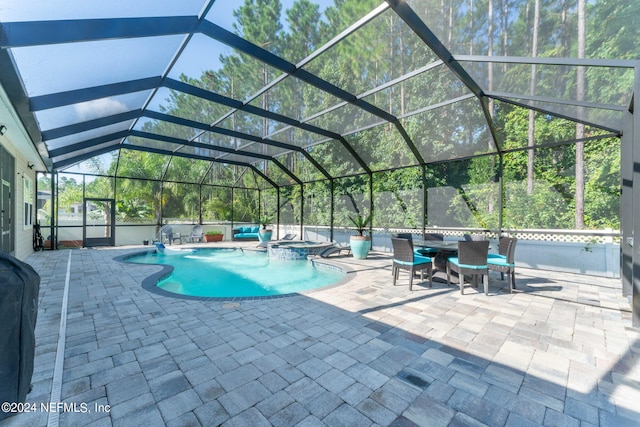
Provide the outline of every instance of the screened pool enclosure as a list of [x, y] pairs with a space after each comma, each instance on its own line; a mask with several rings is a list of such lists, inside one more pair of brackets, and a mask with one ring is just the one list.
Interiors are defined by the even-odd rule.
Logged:
[[84, 225], [94, 216], [108, 217], [109, 230], [110, 244], [126, 243], [127, 227], [156, 227], [165, 224], [253, 225], [266, 214], [277, 229], [335, 240], [338, 233], [349, 233], [350, 217], [372, 215], [371, 233], [410, 229], [418, 233], [434, 228], [486, 231], [496, 236], [508, 230], [608, 230], [621, 242], [625, 290], [631, 293], [634, 267], [640, 260], [633, 246], [634, 229], [640, 229], [640, 208], [633, 204], [637, 168], [639, 124], [634, 114], [639, 79], [638, 27], [633, 20], [640, 12], [638, 2], [495, 0], [322, 1], [284, 0], [88, 2], [23, 0], [1, 6], [0, 75], [3, 86], [49, 170], [38, 173], [38, 209], [47, 235], [73, 234], [73, 215]]

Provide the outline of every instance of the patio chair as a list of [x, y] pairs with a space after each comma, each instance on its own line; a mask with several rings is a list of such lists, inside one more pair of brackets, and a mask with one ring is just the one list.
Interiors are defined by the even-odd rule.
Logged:
[[192, 229], [191, 233], [189, 237], [189, 241], [193, 243], [194, 241], [202, 242], [204, 238], [204, 235], [202, 225], [197, 224], [192, 227]]
[[413, 234], [411, 233], [396, 233], [392, 234], [392, 237], [397, 238], [399, 238], [413, 240]]
[[[391, 237], [396, 238], [407, 239], [413, 241], [413, 234], [404, 232], [402, 233], [393, 233]], [[414, 246], [414, 252], [416, 255], [423, 256], [420, 252], [424, 248], [415, 248]]]
[[173, 232], [172, 227], [169, 225], [164, 225], [161, 229], [161, 242], [165, 242], [166, 241], [170, 244], [177, 240], [179, 242], [177, 243], [182, 243], [181, 237], [181, 233], [177, 232]]
[[483, 234], [479, 234], [473, 233], [475, 234], [464, 234], [463, 237], [465, 241], [481, 241], [486, 240], [486, 236]]
[[478, 276], [482, 276], [483, 280], [485, 295], [488, 295], [488, 264], [487, 259], [488, 255], [489, 241], [484, 241], [461, 241], [458, 245], [458, 256], [448, 258], [447, 267], [447, 283], [451, 284], [450, 277], [451, 271], [457, 272], [459, 276], [459, 280], [460, 293], [463, 294], [464, 284], [464, 275], [468, 274], [472, 276], [473, 284], [476, 288]]
[[421, 271], [421, 280], [424, 280], [424, 270], [426, 269], [428, 273], [429, 283], [429, 287], [432, 287], [432, 258], [415, 254], [411, 239], [391, 238], [393, 249], [393, 262], [392, 266], [393, 284], [395, 287], [400, 269], [410, 271], [409, 286], [409, 290], [412, 290], [414, 272]]
[[506, 273], [508, 277], [510, 292], [512, 292], [515, 288], [515, 251], [517, 240], [515, 237], [501, 237], [499, 244], [499, 254], [488, 254], [488, 259], [487, 261], [489, 270], [501, 272], [501, 280], [504, 280], [504, 274]]

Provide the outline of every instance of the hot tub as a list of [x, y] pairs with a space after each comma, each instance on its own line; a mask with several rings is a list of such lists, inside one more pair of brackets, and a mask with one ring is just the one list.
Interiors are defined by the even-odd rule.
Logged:
[[329, 242], [297, 241], [278, 242], [271, 242], [267, 244], [267, 251], [270, 258], [286, 260], [297, 260], [306, 259], [308, 255], [315, 255], [319, 254], [328, 248], [333, 246], [333, 244]]

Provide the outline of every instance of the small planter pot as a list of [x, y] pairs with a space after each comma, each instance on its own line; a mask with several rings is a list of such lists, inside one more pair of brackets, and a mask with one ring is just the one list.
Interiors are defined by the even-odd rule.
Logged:
[[205, 241], [208, 242], [219, 242], [223, 240], [223, 234], [218, 234], [214, 235], [208, 234], [210, 235], [206, 234], [204, 236]]
[[370, 250], [371, 246], [371, 236], [351, 236], [350, 241], [351, 250], [352, 254], [355, 259], [366, 259]]
[[268, 229], [260, 229], [258, 232], [258, 237], [260, 242], [263, 242], [270, 241], [272, 237], [272, 230]]

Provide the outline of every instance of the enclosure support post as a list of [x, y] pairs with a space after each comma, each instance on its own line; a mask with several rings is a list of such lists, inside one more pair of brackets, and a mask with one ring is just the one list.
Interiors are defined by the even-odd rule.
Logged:
[[[632, 144], [633, 154], [632, 158], [633, 164], [632, 198], [633, 202], [633, 231], [632, 229], [633, 236], [631, 242], [633, 246], [633, 266], [632, 281], [633, 285], [632, 296], [632, 325], [635, 327], [640, 327], [640, 116], [640, 98], [637, 96], [640, 92], [640, 65], [636, 65], [635, 70], [635, 76], [634, 93], [637, 95], [633, 97], [631, 109], [633, 129], [629, 138]], [[638, 244], [635, 244], [634, 240], [636, 233], [639, 238]]]
[[198, 187], [198, 196], [199, 194], [198, 201], [198, 224], [202, 225], [202, 184], [199, 184]]
[[369, 179], [369, 192], [370, 212], [371, 220], [369, 223], [369, 233], [371, 237], [371, 247], [373, 250], [373, 236], [372, 234], [374, 209], [373, 190], [373, 173], [369, 171], [368, 175]]
[[423, 206], [422, 213], [422, 238], [424, 239], [426, 231], [427, 221], [427, 190], [426, 165], [421, 165], [421, 174], [423, 199], [422, 208]]
[[498, 189], [499, 193], [498, 204], [498, 222], [497, 226], [498, 230], [498, 239], [502, 236], [503, 230], [503, 217], [504, 195], [504, 190], [503, 169], [504, 165], [503, 160], [503, 154], [499, 152], [498, 156], [499, 160], [498, 171]]
[[280, 213], [280, 206], [281, 208], [280, 199], [280, 186], [276, 187], [277, 195], [277, 202], [276, 217], [277, 217], [276, 221], [278, 225], [277, 226], [278, 228], [277, 233], [279, 233], [280, 219], [281, 218]]
[[620, 211], [621, 233], [621, 240], [620, 244], [621, 258], [620, 264], [623, 295], [631, 298], [633, 295], [633, 263], [634, 251], [633, 247], [634, 225], [634, 202], [633, 197], [634, 163], [633, 114], [626, 111], [623, 132], [621, 139], [620, 167], [621, 179], [621, 204]]
[[51, 175], [51, 181], [50, 179], [51, 187], [51, 224], [50, 233], [51, 231], [50, 240], [51, 238], [50, 245], [51, 250], [57, 249], [57, 223], [55, 213], [58, 212], [57, 181], [58, 173], [52, 170]]
[[300, 213], [300, 235], [302, 240], [304, 240], [304, 232], [303, 234], [304, 226], [304, 184], [300, 184], [301, 191], [300, 192], [301, 196]]
[[235, 217], [234, 212], [234, 187], [231, 187], [231, 231], [232, 229], [231, 233], [233, 236], [234, 221]]
[[334, 241], [334, 217], [335, 205], [334, 188], [335, 190], [334, 184], [334, 180], [332, 177], [330, 180], [330, 224], [329, 237], [329, 241], [332, 242]]

